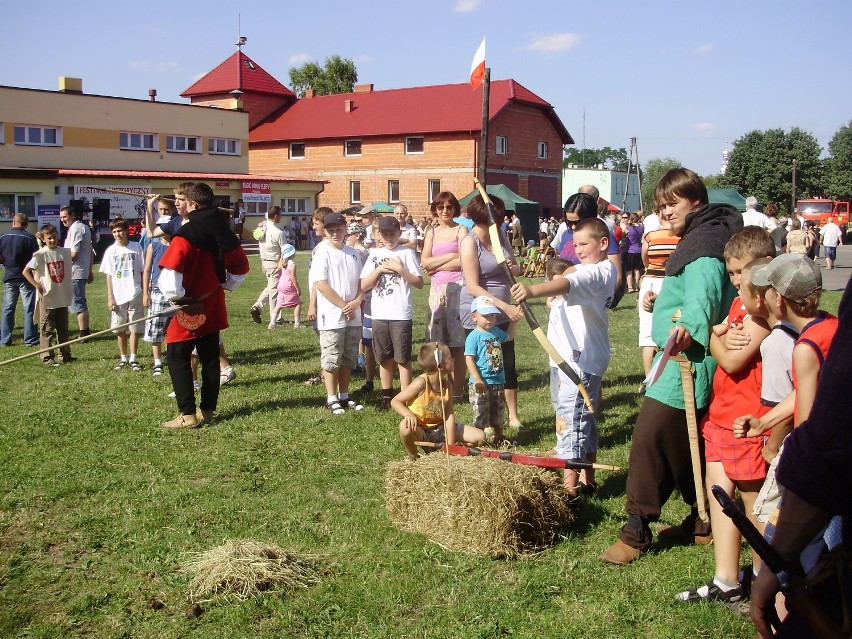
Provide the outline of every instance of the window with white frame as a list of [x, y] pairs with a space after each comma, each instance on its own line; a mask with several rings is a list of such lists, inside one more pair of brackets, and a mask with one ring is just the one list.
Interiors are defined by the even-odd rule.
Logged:
[[245, 202], [246, 214], [257, 215], [264, 215], [267, 213], [269, 205], [267, 202]]
[[208, 154], [225, 155], [241, 155], [241, 147], [240, 140], [223, 138], [208, 138]]
[[399, 187], [400, 189], [399, 180], [388, 180], [388, 203], [394, 204], [399, 203], [400, 194]]
[[433, 202], [441, 191], [441, 183], [439, 179], [429, 179], [428, 182], [428, 191], [427, 195], [429, 203]]
[[361, 188], [360, 181], [350, 181], [350, 203], [361, 203]]
[[290, 143], [290, 159], [305, 159], [305, 143]]
[[125, 150], [159, 151], [159, 143], [158, 134], [141, 132], [126, 132], [122, 131], [120, 134], [120, 149]]
[[194, 136], [172, 135], [168, 135], [166, 149], [170, 152], [197, 153], [201, 153], [201, 138]]
[[347, 157], [357, 157], [362, 155], [362, 143], [360, 139], [351, 139], [345, 141], [344, 148], [344, 155]]
[[496, 136], [495, 141], [496, 155], [507, 155], [508, 151], [508, 138], [505, 136]]
[[0, 193], [0, 218], [4, 219], [8, 219], [12, 217], [17, 213], [24, 213], [33, 220], [36, 214], [36, 196], [31, 194]]
[[405, 154], [422, 154], [424, 151], [424, 140], [423, 136], [408, 136], [405, 140]]
[[52, 146], [62, 146], [62, 127], [39, 126], [23, 125], [14, 125], [14, 140], [15, 144], [20, 145]]
[[286, 214], [293, 214], [304, 215], [308, 213], [309, 202], [310, 198], [281, 198], [281, 204], [282, 212]]
[[537, 147], [537, 159], [548, 159], [548, 143], [544, 141], [539, 141]]

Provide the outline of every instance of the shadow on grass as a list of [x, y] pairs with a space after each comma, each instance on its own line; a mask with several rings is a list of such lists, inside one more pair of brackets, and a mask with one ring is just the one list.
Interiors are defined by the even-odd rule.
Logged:
[[302, 360], [315, 357], [319, 362], [319, 346], [300, 346], [296, 347], [280, 344], [265, 346], [248, 350], [238, 349], [232, 356], [236, 363], [240, 365], [251, 365], [278, 364], [291, 360]]

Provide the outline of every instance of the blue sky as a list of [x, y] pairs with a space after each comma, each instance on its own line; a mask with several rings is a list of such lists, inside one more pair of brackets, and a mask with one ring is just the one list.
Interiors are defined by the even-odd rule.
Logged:
[[249, 39], [244, 52], [286, 85], [289, 67], [337, 54], [355, 60], [360, 81], [382, 89], [467, 81], [471, 60], [482, 37], [487, 36], [487, 63], [494, 79], [513, 78], [551, 103], [581, 148], [585, 136], [586, 147], [626, 146], [635, 135], [642, 163], [656, 157], [673, 157], [704, 175], [718, 172], [724, 146], [750, 130], [797, 126], [813, 133], [824, 147], [838, 127], [852, 121], [852, 41], [848, 29], [852, 16], [850, 0], [817, 0], [806, 2], [746, 0], [630, 2], [555, 0], [312, 1], [277, 0], [104, 2], [82, 0], [78, 2], [0, 0], [0, 21], [5, 24], [5, 53], [0, 61], [0, 84], [56, 90], [58, 75], [83, 77], [85, 92], [145, 99], [149, 88], [157, 88], [160, 101], [182, 102], [180, 92], [231, 54], [239, 31]]

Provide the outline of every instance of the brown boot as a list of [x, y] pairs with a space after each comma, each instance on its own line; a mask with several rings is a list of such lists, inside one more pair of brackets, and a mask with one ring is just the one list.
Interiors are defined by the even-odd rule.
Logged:
[[618, 540], [612, 545], [601, 555], [600, 560], [615, 565], [626, 565], [641, 557], [646, 551], [632, 547], [619, 540]]
[[206, 425], [210, 425], [214, 418], [214, 411], [208, 410], [197, 409], [196, 413], [196, 417], [199, 426]]
[[196, 415], [179, 415], [175, 418], [162, 424], [162, 428], [169, 429], [198, 428], [201, 424]]
[[697, 545], [707, 545], [712, 543], [713, 537], [709, 524], [697, 520], [693, 517], [689, 516], [678, 525], [661, 527], [657, 532], [657, 536], [660, 541], [671, 543], [693, 543]]

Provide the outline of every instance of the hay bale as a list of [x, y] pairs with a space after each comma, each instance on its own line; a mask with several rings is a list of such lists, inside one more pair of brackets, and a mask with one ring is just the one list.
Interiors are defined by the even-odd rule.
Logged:
[[515, 557], [540, 550], [553, 544], [560, 529], [569, 524], [573, 517], [562, 487], [562, 477], [560, 473], [490, 458], [449, 456], [436, 453], [413, 462], [407, 460], [390, 464], [386, 476], [386, 505], [391, 521], [401, 529], [426, 535], [430, 540], [447, 549], [470, 552], [491, 557]]
[[190, 599], [194, 601], [205, 597], [220, 596], [226, 599], [246, 599], [262, 592], [288, 590], [307, 587], [319, 581], [317, 558], [310, 556], [299, 556], [275, 546], [249, 540], [228, 540], [222, 545], [203, 553], [195, 553], [186, 560], [181, 568], [181, 572], [192, 575], [189, 586]]

